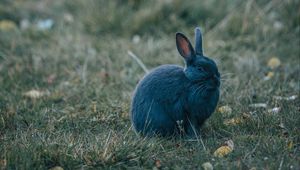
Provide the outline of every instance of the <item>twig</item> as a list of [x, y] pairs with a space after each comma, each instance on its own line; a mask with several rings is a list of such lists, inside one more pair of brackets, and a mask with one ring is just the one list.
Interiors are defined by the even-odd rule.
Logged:
[[131, 125], [123, 137], [124, 141], [127, 136], [130, 130], [132, 130], [133, 126], [134, 125]]
[[165, 153], [165, 149], [161, 143], [160, 146]]
[[245, 32], [248, 26], [248, 20], [247, 18], [252, 7], [253, 2], [255, 1], [253, 0], [248, 0], [245, 6], [245, 10], [243, 18], [242, 31], [243, 32]]
[[282, 157], [278, 170], [281, 170], [282, 168], [283, 163], [284, 159], [284, 157]]
[[147, 74], [149, 71], [143, 63], [132, 51], [128, 50], [128, 55], [132, 57], [141, 67]]
[[208, 151], [207, 150], [201, 136], [199, 135], [200, 138], [199, 139], [203, 147], [204, 151]]
[[106, 140], [104, 147], [105, 149], [103, 154], [102, 157], [105, 158], [108, 148], [110, 137], [111, 139], [111, 131], [110, 131]]

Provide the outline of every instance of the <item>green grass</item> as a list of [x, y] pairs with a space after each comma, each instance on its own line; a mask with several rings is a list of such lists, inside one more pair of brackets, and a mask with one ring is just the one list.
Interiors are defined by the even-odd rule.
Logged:
[[[16, 24], [16, 28], [7, 30], [0, 29], [0, 169], [47, 169], [58, 166], [68, 169], [200, 169], [203, 162], [210, 162], [216, 169], [300, 169], [300, 107], [299, 103], [300, 79], [300, 4], [299, 0], [281, 1], [238, 1], [186, 1], [172, 0], [168, 1], [116, 0], [112, 1], [80, 0], [69, 1], [65, 0], [47, 1], [12, 1], [4, 0], [0, 6], [0, 21], [9, 20]], [[132, 129], [129, 117], [130, 99], [135, 86], [145, 73], [142, 69], [126, 52], [132, 50], [149, 69], [164, 64], [184, 64], [175, 47], [175, 32], [182, 31], [193, 40], [193, 28], [198, 25], [204, 30], [205, 53], [217, 61], [220, 71], [223, 76], [219, 106], [228, 105], [234, 110], [229, 117], [217, 111], [211, 117], [202, 129], [201, 141], [187, 141], [182, 139], [144, 138], [137, 135]], [[235, 144], [234, 151], [223, 158], [213, 157], [214, 151], [230, 138]], [[34, 27], [37, 20], [48, 18], [54, 19], [53, 28], [41, 31]], [[32, 89], [48, 91], [49, 95], [36, 99], [25, 97], [24, 93]], [[224, 125], [224, 119], [242, 117], [244, 112], [251, 117], [236, 125]], [[281, 65], [273, 70], [267, 66], [268, 59], [275, 56], [281, 60]], [[291, 96], [298, 95], [295, 101], [275, 100], [274, 96]], [[248, 105], [255, 103], [267, 103], [267, 108], [253, 108]], [[30, 20], [29, 28], [21, 30], [21, 24], [24, 19]], [[281, 107], [279, 113], [268, 113], [268, 108]], [[264, 80], [265, 75], [271, 71], [275, 74], [269, 81]], [[133, 42], [133, 36], [141, 38], [138, 44]], [[154, 165], [159, 159], [161, 167]]]

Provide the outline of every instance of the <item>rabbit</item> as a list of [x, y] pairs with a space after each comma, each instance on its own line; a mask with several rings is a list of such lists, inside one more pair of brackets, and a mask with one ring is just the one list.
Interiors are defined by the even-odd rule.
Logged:
[[208, 117], [209, 118], [216, 108], [219, 99], [220, 75], [216, 63], [211, 59], [203, 55], [201, 30], [198, 26], [195, 30], [195, 50], [185, 34], [180, 33], [176, 33], [176, 44], [178, 52], [185, 59], [185, 67], [174, 65], [163, 65], [155, 68], [143, 77], [137, 85], [133, 94], [130, 112], [131, 121], [136, 132], [137, 132], [143, 136], [179, 136], [185, 135], [193, 138], [200, 134], [199, 129]]

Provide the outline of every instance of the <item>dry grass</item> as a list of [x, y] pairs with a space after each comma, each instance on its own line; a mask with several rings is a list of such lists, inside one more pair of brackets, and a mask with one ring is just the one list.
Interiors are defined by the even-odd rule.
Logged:
[[[71, 1], [62, 0], [47, 1], [4, 1], [0, 4], [0, 21], [7, 20], [15, 23], [15, 28], [0, 29], [0, 169], [47, 169], [58, 166], [68, 169], [199, 169], [204, 162], [209, 162], [217, 169], [300, 169], [300, 135], [299, 97], [300, 51], [299, 47], [300, 39], [300, 4], [299, 0], [281, 1], [277, 0], [267, 1], [205, 1], [200, 3], [195, 0], [187, 2], [178, 0], [154, 1], [129, 0], [99, 1], [92, 0], [82, 1], [77, 0]], [[131, 94], [136, 84], [144, 74], [144, 69], [126, 52], [131, 51], [150, 69], [162, 64], [184, 64], [176, 50], [174, 36], [176, 31], [186, 32], [189, 37], [193, 37], [193, 29], [197, 24], [204, 29], [205, 53], [217, 61], [222, 75], [222, 93], [219, 106], [228, 105], [233, 110], [229, 116], [216, 111], [203, 128], [202, 141], [188, 141], [176, 139], [144, 138], [136, 135], [132, 129], [129, 118], [129, 109]], [[213, 157], [214, 151], [230, 138], [235, 144], [233, 152], [223, 158]], [[51, 18], [54, 22], [52, 29], [40, 30], [35, 25], [40, 19]], [[33, 89], [44, 92], [44, 96], [33, 99], [23, 94]], [[282, 65], [272, 70], [267, 64], [271, 57], [279, 58]], [[267, 108], [256, 108], [249, 106], [256, 103], [265, 103]], [[223, 124], [231, 118], [241, 120], [234, 124]], [[288, 101], [285, 97], [297, 95], [296, 99]], [[267, 111], [276, 107], [281, 107], [279, 112]], [[29, 20], [29, 28], [24, 28], [24, 20]], [[282, 100], [273, 96], [283, 96]], [[270, 80], [265, 80], [268, 73]]]

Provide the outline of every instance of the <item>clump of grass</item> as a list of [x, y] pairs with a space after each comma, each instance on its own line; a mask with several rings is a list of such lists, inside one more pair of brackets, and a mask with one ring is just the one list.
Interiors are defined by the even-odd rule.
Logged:
[[[79, 1], [56, 1], [52, 3], [31, 1], [5, 2], [6, 8], [0, 7], [0, 22], [4, 19], [16, 23], [17, 28], [13, 30], [0, 30], [0, 167], [6, 169], [47, 169], [58, 166], [68, 169], [90, 168], [101, 169], [200, 169], [203, 162], [211, 162], [215, 169], [248, 169], [252, 168], [275, 169], [299, 169], [299, 93], [299, 44], [300, 24], [299, 2], [295, 0], [283, 2], [279, 1], [204, 1], [200, 3], [196, 1], [142, 1], [138, 0], [118, 1]], [[168, 63], [184, 65], [175, 47], [174, 36], [175, 31], [186, 31], [191, 38], [196, 24], [204, 28], [205, 54], [217, 60], [222, 76], [222, 93], [219, 106], [227, 105], [232, 108], [232, 114], [227, 116], [217, 110], [202, 129], [201, 142], [176, 139], [147, 138], [136, 135], [131, 126], [129, 112], [131, 94], [136, 84], [144, 74], [144, 70], [127, 54], [128, 49], [133, 51], [149, 69]], [[50, 18], [54, 20], [53, 28], [41, 31], [35, 28], [21, 29], [21, 20], [28, 19], [32, 25], [36, 20]], [[223, 158], [213, 157], [214, 151], [229, 139], [233, 140], [235, 146], [233, 152]], [[49, 94], [36, 99], [25, 97], [24, 93], [32, 89], [49, 92]], [[274, 69], [268, 67], [267, 62], [272, 56], [281, 60], [281, 65]], [[241, 118], [242, 122], [235, 125], [226, 125], [223, 120]], [[288, 97], [293, 95], [298, 96], [295, 100], [278, 100], [274, 96]], [[267, 108], [254, 108], [249, 105], [257, 103], [264, 103]], [[263, 79], [270, 72], [274, 73], [270, 80]], [[280, 108], [280, 112], [269, 112], [274, 107]], [[139, 39], [132, 41], [133, 34]]]

